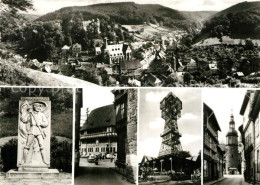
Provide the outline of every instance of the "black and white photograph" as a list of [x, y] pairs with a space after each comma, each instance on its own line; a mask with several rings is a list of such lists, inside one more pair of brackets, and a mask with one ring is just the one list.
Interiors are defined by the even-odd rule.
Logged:
[[0, 147], [0, 185], [28, 185], [32, 184], [43, 185], [72, 185], [72, 136], [73, 114], [73, 89], [59, 88], [54, 89], [48, 88], [21, 88], [17, 87], [4, 88], [0, 88]]
[[250, 0], [164, 0], [160, 1], [134, 0], [129, 1], [121, 0], [24, 0], [15, 1], [9, 0], [1, 0], [0, 5], [0, 58], [0, 79], [1, 85], [67, 86], [94, 86], [169, 87], [259, 87], [259, 71], [260, 55], [259, 51], [260, 37], [260, 22], [259, 13], [260, 1]]
[[138, 176], [139, 184], [178, 184], [183, 185], [190, 184], [201, 185], [201, 151], [202, 147], [201, 142], [202, 138], [201, 131], [202, 127], [201, 120], [201, 91], [197, 89], [140, 89], [140, 105], [139, 114], [140, 116], [138, 142]]
[[224, 184], [233, 185], [240, 184], [244, 185], [253, 184], [259, 184], [260, 180], [259, 171], [259, 148], [260, 144], [259, 135], [259, 111], [260, 91], [256, 90], [236, 89], [227, 89], [223, 90], [217, 89], [213, 90], [209, 89], [203, 89], [203, 102], [204, 143], [204, 160], [203, 162], [204, 184]]
[[100, 88], [86, 88], [82, 89], [77, 89], [75, 106], [76, 115], [75, 130], [75, 176], [74, 183], [75, 185], [88, 184], [111, 185], [118, 184], [135, 184], [137, 177], [137, 111], [138, 93], [137, 89], [122, 89]]

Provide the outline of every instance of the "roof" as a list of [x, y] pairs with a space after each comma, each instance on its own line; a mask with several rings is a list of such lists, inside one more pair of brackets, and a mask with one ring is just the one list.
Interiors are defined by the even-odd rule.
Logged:
[[114, 105], [112, 104], [110, 105], [109, 105], [97, 108], [97, 109], [92, 110], [82, 128], [81, 127], [81, 131], [89, 129], [100, 128], [102, 127], [115, 126], [115, 112]]
[[123, 53], [122, 48], [123, 50], [123, 44], [116, 44], [112, 45], [107, 45], [107, 49], [109, 52], [109, 54], [114, 54]]
[[192, 156], [190, 157], [185, 158], [192, 161], [197, 161], [197, 160], [199, 156]]
[[142, 66], [140, 62], [141, 61], [135, 60], [131, 60], [127, 61], [124, 61], [120, 62], [120, 65], [121, 69], [132, 70], [137, 69], [142, 67]]
[[203, 107], [204, 111], [203, 109], [204, 113], [206, 109], [210, 112], [212, 112], [208, 115], [212, 114], [212, 118], [214, 119], [216, 124], [215, 125], [219, 131], [221, 131], [220, 127], [216, 118], [215, 115], [214, 111], [205, 103], [203, 103]]
[[62, 49], [63, 50], [69, 50], [71, 48], [69, 46], [65, 45], [64, 45]]
[[81, 48], [81, 45], [77, 43], [75, 44], [71, 47], [75, 48], [78, 47], [76, 48]]

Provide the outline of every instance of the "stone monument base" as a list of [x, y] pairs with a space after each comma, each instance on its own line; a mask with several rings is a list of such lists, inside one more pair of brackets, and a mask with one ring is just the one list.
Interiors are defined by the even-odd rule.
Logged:
[[54, 179], [59, 178], [59, 171], [56, 169], [44, 169], [47, 171], [27, 171], [9, 170], [6, 174], [6, 178], [9, 179]]

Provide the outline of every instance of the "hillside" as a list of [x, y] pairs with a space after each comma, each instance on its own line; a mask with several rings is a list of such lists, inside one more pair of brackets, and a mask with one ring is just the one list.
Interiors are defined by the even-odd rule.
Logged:
[[214, 17], [216, 17], [222, 15], [226, 15], [230, 13], [238, 13], [247, 11], [258, 10], [260, 9], [260, 1], [250, 2], [244, 1], [246, 2], [239, 3], [226, 9], [215, 14]]
[[108, 3], [98, 4], [86, 6], [81, 6], [67, 7], [45, 15], [36, 20], [43, 21], [48, 21], [57, 19], [70, 18], [70, 19], [81, 18], [84, 20], [90, 20], [94, 18], [107, 19], [112, 19], [116, 22], [122, 24], [143, 24], [144, 22], [157, 23], [163, 24], [168, 27], [177, 27], [186, 28], [190, 26], [194, 20], [190, 19], [186, 14], [179, 11], [156, 4], [137, 4], [133, 2], [124, 2], [120, 3]]
[[205, 23], [203, 28], [200, 34], [200, 38], [205, 38], [216, 37], [220, 38], [223, 36], [230, 36], [231, 38], [244, 39], [249, 38], [256, 39], [260, 39], [260, 1], [255, 2], [243, 2], [230, 7], [214, 15]]
[[206, 20], [213, 16], [217, 13], [219, 12], [216, 11], [182, 11], [182, 14], [183, 12], [186, 16], [195, 21], [202, 23]]
[[33, 21], [39, 18], [40, 16], [41, 15], [31, 14], [24, 13], [22, 14], [21, 14], [25, 19], [29, 21]]

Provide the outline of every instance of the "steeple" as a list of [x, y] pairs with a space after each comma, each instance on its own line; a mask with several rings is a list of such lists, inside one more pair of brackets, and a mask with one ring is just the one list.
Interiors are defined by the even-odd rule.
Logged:
[[231, 109], [231, 113], [229, 125], [230, 130], [235, 130], [235, 123], [233, 113], [233, 109]]
[[236, 130], [235, 129], [235, 124], [233, 112], [233, 109], [231, 109], [231, 113], [229, 125], [229, 130], [227, 134], [227, 136], [233, 135], [237, 136], [238, 135]]

